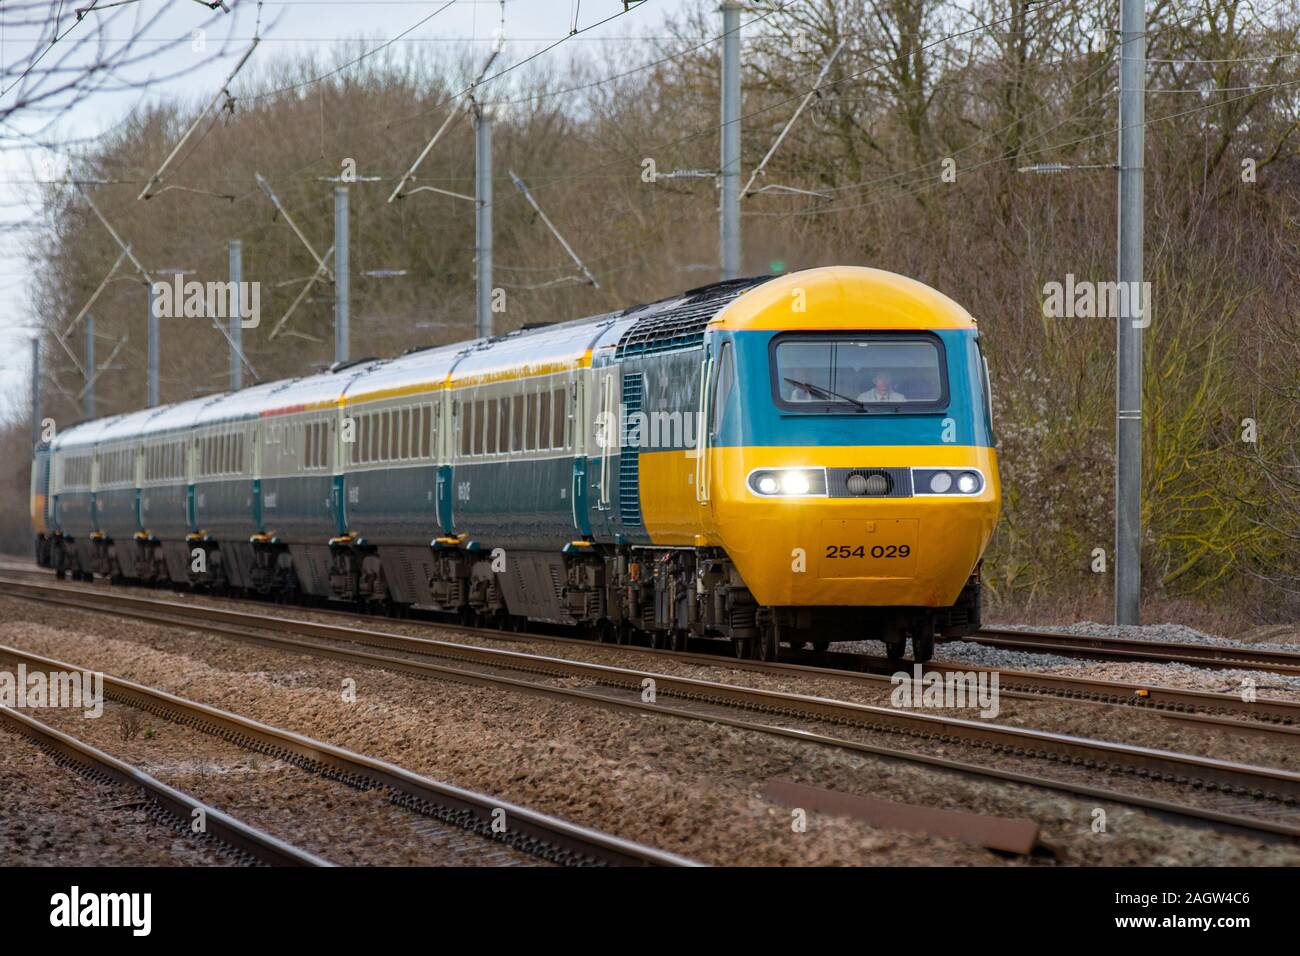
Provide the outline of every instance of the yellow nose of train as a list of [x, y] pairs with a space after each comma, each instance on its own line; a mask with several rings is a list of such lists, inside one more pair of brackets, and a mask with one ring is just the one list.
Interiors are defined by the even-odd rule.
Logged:
[[709, 326], [710, 356], [703, 378], [711, 396], [697, 459], [704, 467], [672, 460], [671, 453], [642, 454], [641, 478], [647, 530], [655, 543], [722, 547], [760, 606], [946, 608], [958, 600], [991, 537], [999, 513], [1000, 489], [988, 402], [987, 375], [974, 319], [954, 301], [919, 282], [879, 270], [841, 267], [801, 272], [762, 284], [723, 309]]

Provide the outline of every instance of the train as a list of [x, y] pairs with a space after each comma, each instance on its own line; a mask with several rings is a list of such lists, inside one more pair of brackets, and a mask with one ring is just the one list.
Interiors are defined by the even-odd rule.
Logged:
[[997, 523], [1001, 498], [986, 364], [975, 319], [951, 298], [912, 278], [868, 267], [834, 266], [716, 283], [620, 311], [332, 366], [328, 371], [78, 423], [34, 448], [31, 501], [37, 563], [62, 577], [210, 591], [400, 614], [414, 608], [453, 615], [461, 623], [517, 629], [538, 624], [561, 626], [598, 640], [683, 649], [698, 640], [729, 641], [737, 657], [771, 660], [788, 649], [816, 653], [836, 642], [879, 640], [891, 659], [929, 660], [937, 639], [958, 637], [980, 626], [980, 563]]

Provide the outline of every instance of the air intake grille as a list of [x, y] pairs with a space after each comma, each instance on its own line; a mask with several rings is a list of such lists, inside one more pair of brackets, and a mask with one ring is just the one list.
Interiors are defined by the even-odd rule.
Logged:
[[[877, 497], [898, 498], [911, 497], [913, 493], [910, 470], [906, 468], [827, 468], [827, 492], [829, 497]], [[855, 480], [850, 488], [850, 479], [859, 475], [862, 481]], [[883, 478], [884, 488], [880, 487]]]
[[705, 329], [714, 316], [727, 304], [748, 290], [768, 280], [769, 276], [724, 282], [690, 293], [679, 304], [650, 313], [625, 332], [616, 349], [617, 358], [693, 347], [701, 344]]
[[640, 436], [632, 435], [633, 428], [629, 424], [633, 414], [641, 411], [643, 404], [643, 376], [640, 372], [624, 375], [622, 383], [622, 402], [626, 415], [621, 423], [619, 469], [619, 514], [624, 525], [641, 526], [643, 522], [639, 494], [639, 450], [632, 442], [640, 440]]

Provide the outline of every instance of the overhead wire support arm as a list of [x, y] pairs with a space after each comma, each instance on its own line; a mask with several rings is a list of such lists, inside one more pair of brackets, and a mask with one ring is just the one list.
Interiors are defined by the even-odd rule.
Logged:
[[76, 400], [81, 401], [85, 395], [95, 384], [102, 372], [109, 370], [121, 349], [127, 344], [129, 336], [124, 336], [117, 341], [105, 362], [91, 369], [87, 369], [85, 373], [87, 380], [80, 391], [76, 395]]
[[102, 213], [86, 191], [79, 185], [78, 190], [96, 216], [110, 234], [116, 243], [123, 251], [146, 282], [152, 285], [152, 277], [131, 251], [130, 246], [124, 242], [108, 220]]
[[598, 282], [576, 253], [543, 211], [524, 182], [512, 169], [509, 174], [514, 184], [523, 194], [525, 198], [571, 258], [579, 269], [586, 277], [587, 282], [594, 288], [600, 288]]
[[320, 277], [323, 271], [328, 274], [326, 261], [334, 255], [334, 249], [332, 245], [325, 254], [325, 259], [320, 262], [316, 271], [306, 281], [302, 289], [281, 318], [277, 322], [268, 335], [268, 340], [272, 340], [277, 337], [281, 329], [291, 316], [298, 306], [305, 298], [307, 294]]
[[812, 87], [804, 97], [763, 158], [753, 172], [741, 193], [742, 198], [751, 194], [752, 187], [756, 179], [763, 174], [766, 166], [812, 98], [820, 93], [820, 88], [833, 64], [846, 44], [847, 40], [841, 40], [823, 65]]
[[259, 187], [274, 205], [279, 213], [295, 234], [307, 249], [317, 264], [318, 272], [323, 271], [330, 281], [334, 281], [334, 275], [329, 269], [324, 259], [320, 256], [286, 210], [268, 182], [259, 172], [255, 172], [255, 179]]
[[[458, 109], [453, 109], [424, 148], [411, 166], [400, 179], [387, 201], [389, 203], [408, 194], [403, 194], [402, 189], [409, 180], [413, 178], [416, 171], [459, 113]], [[432, 187], [420, 187], [412, 192], [424, 189], [474, 201], [474, 197], [464, 195], [436, 189]]]
[[137, 197], [137, 201], [152, 198], [154, 186], [160, 183], [165, 172], [201, 123], [223, 97], [230, 99], [228, 87], [236, 75], [244, 66], [260, 42], [260, 37], [255, 36], [250, 46], [227, 77], [221, 88], [195, 118], [157, 171], [147, 182]]
[[119, 255], [116, 261], [81, 309], [62, 333], [60, 337], [65, 338], [72, 333], [90, 309], [116, 273], [122, 262], [127, 256], [129, 252], [129, 247], [125, 247]]
[[[417, 187], [406, 193], [402, 191], [407, 182], [411, 180], [420, 166], [459, 114], [459, 109], [454, 106], [407, 171], [400, 179], [388, 198], [387, 203], [421, 191], [428, 191], [477, 203], [476, 197], [428, 186]], [[501, 2], [500, 24], [496, 32], [489, 56], [475, 78], [463, 94], [468, 103], [467, 109], [476, 119], [482, 111], [474, 93], [503, 49], [505, 40], [505, 3]], [[461, 93], [452, 99], [458, 99]]]

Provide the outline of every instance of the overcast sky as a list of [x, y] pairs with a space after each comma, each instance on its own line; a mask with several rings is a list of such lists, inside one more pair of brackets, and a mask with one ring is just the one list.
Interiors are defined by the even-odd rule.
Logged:
[[[103, 132], [143, 105], [174, 97], [193, 103], [211, 97], [251, 40], [257, 15], [257, 0], [242, 0], [207, 34], [209, 56], [200, 59], [186, 42], [147, 63], [131, 80], [184, 72], [183, 77], [153, 84], [144, 92], [98, 94], [80, 103], [63, 121], [64, 136], [87, 137]], [[254, 55], [257, 65], [315, 50], [325, 55], [341, 41], [364, 39], [368, 48], [398, 36], [445, 5], [443, 0], [263, 0], [261, 44]], [[36, 324], [28, 297], [30, 266], [22, 253], [33, 233], [0, 230], [0, 414], [24, 406], [30, 385], [30, 327]], [[505, 47], [498, 65], [507, 65], [568, 34], [575, 12], [581, 28], [621, 11], [623, 0], [507, 0], [505, 7]], [[499, 0], [453, 0], [453, 4], [396, 41], [396, 47], [435, 44], [452, 52], [472, 45], [486, 54], [501, 23]], [[623, 17], [567, 41], [545, 56], [564, 62], [571, 56], [597, 56], [612, 43], [665, 35], [664, 20], [689, 8], [717, 9], [716, 0], [648, 0]], [[18, 222], [39, 215], [34, 181], [63, 177], [68, 164], [64, 154], [33, 148], [0, 151], [0, 223]], [[196, 27], [212, 20], [214, 14], [195, 0], [141, 0], [108, 10], [116, 0], [100, 0], [106, 12], [87, 16], [117, 16], [105, 32], [118, 39], [131, 36], [134, 16], [147, 21], [161, 9], [162, 17], [146, 34], [143, 42], [165, 44], [167, 39], [188, 38]], [[39, 40], [40, 30], [33, 28], [0, 33], [0, 54], [6, 63], [27, 55]], [[76, 46], [80, 26], [71, 30], [77, 8], [89, 6], [89, 0], [69, 0], [64, 8], [61, 46]], [[14, 122], [23, 133], [36, 132], [45, 117], [19, 118]], [[229, 53], [216, 59], [210, 52], [227, 48]], [[83, 40], [82, 46], [89, 56], [95, 47]]]

